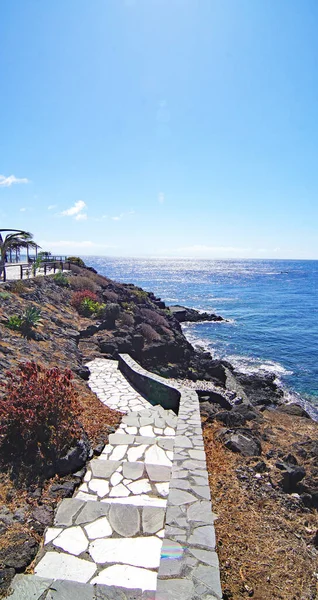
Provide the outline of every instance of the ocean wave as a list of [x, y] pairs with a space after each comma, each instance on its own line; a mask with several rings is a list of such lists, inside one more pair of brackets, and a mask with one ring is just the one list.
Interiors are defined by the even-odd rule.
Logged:
[[238, 355], [228, 355], [226, 358], [234, 367], [236, 369], [247, 374], [264, 373], [270, 373], [276, 375], [277, 377], [291, 375], [294, 373], [290, 370], [289, 370], [279, 363], [274, 361], [255, 358]]

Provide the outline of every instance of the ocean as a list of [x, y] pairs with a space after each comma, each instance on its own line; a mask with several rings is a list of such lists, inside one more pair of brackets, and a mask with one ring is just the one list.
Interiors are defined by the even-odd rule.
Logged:
[[168, 304], [179, 304], [216, 313], [226, 318], [229, 322], [209, 322], [183, 325], [184, 333], [192, 344], [202, 346], [210, 350], [213, 356], [229, 360], [238, 370], [246, 372], [270, 372], [274, 374], [290, 400], [302, 401], [314, 417], [318, 419], [318, 313], [317, 302], [318, 280], [318, 261], [287, 260], [216, 260], [118, 258], [90, 256], [83, 258], [88, 265], [92, 266], [101, 274], [121, 282], [133, 283], [153, 292]]

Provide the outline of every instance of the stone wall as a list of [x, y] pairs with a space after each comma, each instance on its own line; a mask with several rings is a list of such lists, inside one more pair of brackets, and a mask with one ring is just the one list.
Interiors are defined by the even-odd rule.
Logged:
[[119, 354], [119, 369], [131, 382], [137, 390], [143, 394], [153, 405], [160, 404], [165, 410], [172, 409], [176, 414], [178, 413], [180, 398], [180, 392], [176, 387], [169, 384], [167, 380], [159, 376], [146, 371], [127, 354]]
[[172, 469], [166, 515], [165, 535], [162, 548], [157, 587], [156, 600], [209, 600], [222, 598], [218, 558], [215, 549], [214, 515], [211, 508], [210, 492], [203, 440], [198, 396], [194, 391], [183, 388], [177, 388], [162, 378], [148, 372], [127, 355], [121, 355], [119, 364], [120, 368], [131, 381], [152, 400], [151, 393], [155, 390], [155, 400], [167, 408], [172, 408], [166, 403], [178, 401], [179, 408]]

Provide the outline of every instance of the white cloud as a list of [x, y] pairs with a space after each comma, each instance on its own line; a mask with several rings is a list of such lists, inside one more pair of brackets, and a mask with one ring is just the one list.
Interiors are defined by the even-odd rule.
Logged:
[[163, 192], [160, 192], [158, 195], [158, 201], [161, 205], [162, 204], [165, 202], [165, 196]]
[[72, 207], [61, 212], [62, 217], [63, 216], [74, 216], [79, 214], [86, 206], [85, 202], [82, 200], [80, 200], [76, 202], [75, 203]]
[[57, 206], [56, 204], [51, 204], [53, 205], [49, 205], [47, 208], [47, 210], [52, 210], [58, 207]]
[[25, 212], [27, 209], [25, 207], [21, 207], [23, 208], [20, 208], [20, 212]]
[[[124, 213], [119, 214], [121, 215], [115, 216], [109, 217], [114, 221], [120, 221], [123, 217], [134, 214], [136, 212], [134, 211], [133, 210], [128, 212]], [[107, 215], [103, 215], [103, 218], [107, 217]]]
[[79, 221], [80, 220], [87, 220], [87, 214], [85, 213], [80, 213], [75, 216], [75, 220]]
[[24, 183], [25, 184], [30, 182], [27, 178], [18, 178], [13, 175], [8, 176], [0, 175], [0, 187], [9, 187], [14, 184], [20, 184]]

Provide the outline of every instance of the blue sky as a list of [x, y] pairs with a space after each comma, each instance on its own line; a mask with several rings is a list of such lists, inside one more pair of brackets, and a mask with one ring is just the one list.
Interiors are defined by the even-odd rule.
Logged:
[[37, 0], [18, 0], [0, 3], [0, 61], [1, 83], [0, 106], [0, 226], [30, 230], [44, 249], [59, 253], [135, 256], [318, 258], [318, 179], [317, 156], [318, 124], [318, 3], [314, 0], [77, 0], [44, 2]]

